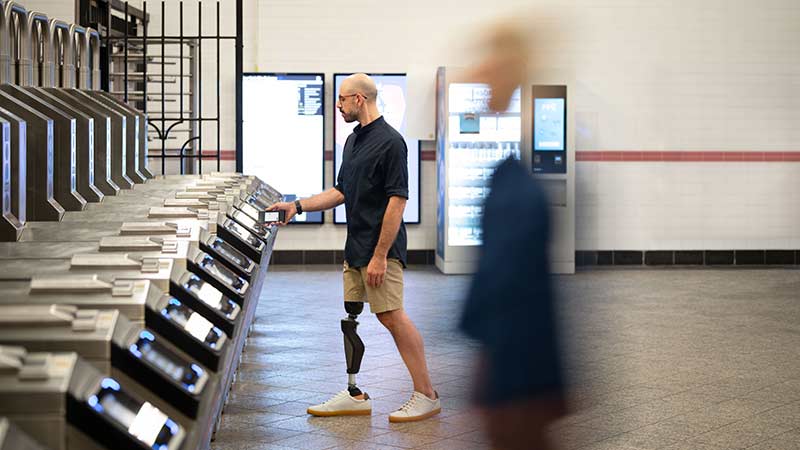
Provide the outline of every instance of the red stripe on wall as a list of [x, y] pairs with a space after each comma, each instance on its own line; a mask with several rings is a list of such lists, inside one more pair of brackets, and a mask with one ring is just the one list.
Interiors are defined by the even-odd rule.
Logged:
[[[235, 161], [235, 150], [220, 150], [220, 161]], [[204, 161], [209, 160], [216, 160], [217, 156], [216, 154], [216, 150], [206, 150], [202, 152], [202, 158]]]
[[576, 151], [576, 161], [595, 162], [800, 162], [800, 151], [763, 151], [759, 152], [747, 151], [639, 151], [635, 150], [621, 151], [591, 150], [593, 151]]
[[[585, 150], [576, 152], [576, 161], [581, 162], [800, 162], [800, 151], [663, 151], [625, 151]], [[422, 150], [420, 154], [421, 161], [436, 161], [436, 150]], [[219, 158], [223, 161], [235, 161], [235, 150], [221, 150]], [[203, 154], [203, 160], [216, 160], [216, 151], [206, 150]], [[333, 151], [324, 151], [324, 161], [333, 161]], [[155, 154], [151, 158], [158, 158]]]

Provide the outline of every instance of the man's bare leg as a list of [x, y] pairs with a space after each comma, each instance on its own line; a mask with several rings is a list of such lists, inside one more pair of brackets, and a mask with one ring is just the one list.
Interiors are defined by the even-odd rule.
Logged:
[[379, 321], [389, 330], [392, 335], [398, 350], [411, 376], [415, 391], [422, 393], [432, 399], [436, 399], [436, 394], [433, 388], [427, 366], [422, 336], [404, 310], [399, 309], [376, 314]]

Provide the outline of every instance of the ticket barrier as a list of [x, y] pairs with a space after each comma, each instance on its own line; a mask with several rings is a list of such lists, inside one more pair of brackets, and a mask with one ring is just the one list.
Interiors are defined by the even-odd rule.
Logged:
[[172, 417], [132, 391], [127, 384], [102, 373], [94, 366], [74, 353], [42, 353], [30, 352], [20, 347], [0, 347], [0, 415], [6, 416], [22, 430], [52, 450], [98, 450], [103, 449], [142, 450], [147, 448], [169, 450], [189, 449], [184, 444], [187, 438], [187, 430]]
[[118, 195], [120, 191], [120, 182], [125, 189], [131, 189], [132, 181], [125, 176], [125, 169], [123, 165], [126, 150], [124, 136], [126, 124], [125, 117], [115, 112], [96, 101], [78, 89], [66, 88], [44, 88], [45, 91], [92, 118], [94, 122], [94, 140], [93, 144], [94, 152], [93, 158], [94, 166], [94, 185], [105, 195], [111, 196]]
[[68, 224], [51, 222], [29, 222], [19, 240], [21, 242], [96, 242], [103, 237], [114, 236], [154, 236], [177, 240], [199, 241], [201, 227], [209, 224], [195, 220], [137, 221], [141, 219], [134, 221], [118, 221], [108, 222], [92, 221], [72, 222]]
[[65, 101], [51, 92], [39, 87], [24, 87], [23, 89], [40, 100], [61, 111], [75, 121], [75, 132], [73, 137], [75, 148], [75, 171], [76, 191], [89, 203], [101, 202], [104, 198], [104, 194], [95, 186], [95, 168], [94, 164], [95, 152], [95, 134], [97, 133], [94, 118]]
[[[26, 146], [24, 157], [20, 155], [20, 163], [25, 162], [25, 175], [24, 180], [20, 175], [22, 170], [13, 172], [18, 176], [12, 177], [12, 186], [15, 182], [25, 187], [25, 215], [27, 220], [48, 221], [57, 221], [61, 219], [65, 211], [61, 204], [55, 199], [54, 175], [56, 162], [54, 158], [54, 120], [31, 106], [9, 94], [0, 90], [0, 106], [3, 119], [9, 120], [12, 116], [20, 119], [25, 122], [25, 140]], [[22, 131], [20, 131], [20, 142], [22, 139]], [[67, 165], [67, 171], [71, 170]]]
[[146, 115], [124, 103], [120, 101], [110, 94], [103, 91], [96, 90], [94, 91], [84, 91], [98, 100], [107, 100], [108, 104], [112, 104], [118, 108], [121, 112], [125, 113], [131, 122], [137, 124], [137, 134], [134, 140], [137, 149], [136, 156], [136, 168], [139, 174], [146, 179], [152, 179], [154, 176], [149, 169], [148, 164], [147, 123]]
[[258, 265], [254, 261], [239, 250], [234, 245], [217, 235], [210, 234], [206, 229], [201, 229], [198, 237], [199, 249], [206, 252], [246, 281], [251, 282], [258, 269]]
[[3, 175], [3, 192], [2, 200], [4, 215], [6, 219], [0, 234], [0, 239], [4, 241], [11, 241], [19, 238], [27, 218], [26, 210], [27, 206], [26, 193], [27, 149], [27, 123], [20, 117], [0, 107], [0, 119], [9, 123], [10, 137], [8, 152], [5, 151], [5, 134], [3, 138], [2, 164], [4, 168]]
[[266, 244], [264, 241], [226, 214], [221, 214], [217, 216], [216, 228], [216, 232], [219, 237], [226, 242], [230, 243], [233, 247], [252, 260], [257, 264], [261, 264], [262, 258], [266, 251]]
[[[40, 98], [32, 92], [19, 86], [8, 84], [1, 84], [0, 90], [50, 119], [53, 125], [51, 136], [43, 137], [47, 139], [52, 138], [53, 144], [53, 195], [55, 199], [66, 211], [79, 211], [84, 209], [86, 205], [86, 199], [77, 191], [77, 174], [76, 119], [50, 103]], [[46, 133], [50, 130], [38, 128], [29, 123], [28, 130], [29, 135], [37, 133]], [[28, 176], [37, 169], [29, 166]]]
[[195, 427], [194, 421], [201, 423], [211, 421], [210, 410], [218, 383], [217, 376], [153, 330], [134, 324], [116, 310], [103, 310], [81, 309], [67, 304], [39, 305], [0, 305], [0, 345], [25, 347], [28, 351], [75, 352], [102, 372], [128, 384], [134, 392], [152, 401], [160, 409], [175, 417], [189, 430]]
[[[127, 281], [104, 281], [95, 276], [62, 276], [33, 278], [30, 282], [10, 281], [0, 281], [0, 290], [7, 294], [0, 299], [0, 305], [24, 304], [29, 305], [69, 304], [84, 309], [114, 308], [132, 320], [135, 326], [146, 327], [166, 339], [179, 349], [219, 375], [220, 381], [210, 400], [208, 427], [204, 428], [210, 432], [214, 429], [226, 400], [246, 337], [239, 306], [234, 304], [235, 318], [230, 334], [215, 326], [203, 312], [192, 308], [189, 304], [150, 285], [147, 280]], [[125, 297], [132, 284], [135, 295]], [[180, 292], [182, 288], [173, 286], [171, 292]], [[185, 298], [184, 294], [177, 297]]]
[[132, 114], [123, 107], [120, 102], [105, 96], [99, 91], [84, 91], [86, 94], [113, 111], [126, 117], [126, 141], [125, 164], [125, 173], [127, 177], [136, 184], [144, 183], [148, 178], [139, 170], [141, 164], [140, 153], [144, 153], [141, 147], [140, 134], [140, 130], [145, 124], [140, 122], [138, 115]]
[[249, 293], [250, 283], [241, 277], [221, 261], [202, 251], [197, 243], [191, 242], [187, 251], [186, 267], [189, 271], [201, 275], [208, 283], [216, 288], [224, 295], [229, 298], [234, 300], [238, 305], [245, 305], [245, 299]]
[[11, 169], [11, 157], [12, 123], [4, 118], [0, 114], [0, 166], [0, 170], [2, 192], [0, 192], [0, 199], [2, 207], [0, 211], [0, 240], [5, 241], [17, 241], [21, 235], [24, 224], [14, 213], [12, 207], [12, 196], [14, 193], [12, 188]]

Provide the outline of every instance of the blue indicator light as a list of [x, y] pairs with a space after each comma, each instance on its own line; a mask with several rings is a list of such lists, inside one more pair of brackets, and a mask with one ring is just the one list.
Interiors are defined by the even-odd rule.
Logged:
[[178, 432], [180, 428], [180, 426], [172, 420], [168, 418], [165, 423], [165, 424], [170, 430], [172, 434], [172, 435], [176, 435]]
[[102, 388], [111, 389], [117, 391], [121, 390], [120, 389], [120, 384], [115, 380], [111, 378], [104, 378], [101, 382], [101, 386]]
[[150, 332], [146, 330], [142, 330], [140, 333], [140, 338], [148, 340], [152, 342], [155, 341], [155, 336]]
[[203, 369], [197, 365], [195, 364], [191, 364], [191, 367], [196, 374], [201, 375], [203, 374]]
[[91, 408], [92, 407], [95, 410], [99, 412], [103, 412], [103, 408], [99, 403], [98, 399], [96, 395], [93, 395], [88, 398], [87, 402]]

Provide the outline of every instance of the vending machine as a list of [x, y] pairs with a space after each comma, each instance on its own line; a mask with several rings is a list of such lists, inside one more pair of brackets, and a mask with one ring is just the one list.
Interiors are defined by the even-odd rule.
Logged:
[[505, 158], [515, 157], [528, 167], [546, 191], [549, 199], [551, 220], [550, 253], [552, 273], [573, 273], [575, 265], [574, 150], [573, 125], [574, 109], [567, 93], [568, 83], [556, 84], [565, 77], [548, 74], [525, 84], [514, 93], [507, 110], [500, 113], [490, 111], [487, 105], [491, 92], [488, 85], [472, 82], [466, 78], [463, 70], [441, 67], [437, 73], [437, 111], [436, 115], [437, 169], [437, 231], [436, 266], [445, 274], [471, 273], [475, 270], [483, 240], [481, 224], [484, 204], [495, 167]]
[[510, 156], [520, 159], [522, 150], [521, 141], [521, 92], [517, 89], [507, 111], [500, 113], [490, 111], [487, 105], [491, 92], [489, 86], [464, 79], [462, 72], [456, 69], [440, 68], [437, 74], [437, 181], [438, 185], [436, 266], [445, 274], [473, 273], [478, 257], [479, 246], [483, 243], [481, 221], [484, 201], [489, 192], [489, 185], [495, 166]]

